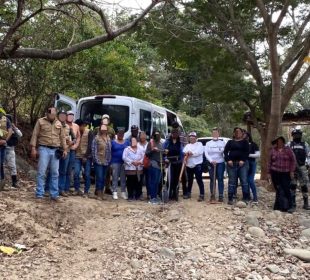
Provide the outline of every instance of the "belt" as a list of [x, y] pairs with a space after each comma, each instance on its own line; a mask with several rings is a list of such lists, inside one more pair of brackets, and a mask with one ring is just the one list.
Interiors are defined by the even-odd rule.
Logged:
[[38, 146], [43, 147], [51, 149], [58, 149], [59, 147], [50, 146], [46, 145], [40, 145]]

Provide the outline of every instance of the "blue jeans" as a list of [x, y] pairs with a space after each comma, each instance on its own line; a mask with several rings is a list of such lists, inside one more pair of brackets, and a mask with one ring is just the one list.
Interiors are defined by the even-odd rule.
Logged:
[[65, 186], [65, 191], [68, 192], [70, 188], [71, 183], [71, 179], [72, 169], [74, 168], [75, 162], [75, 152], [74, 150], [70, 150], [70, 153], [67, 155], [69, 163], [68, 161], [68, 164], [66, 173]]
[[4, 180], [4, 169], [5, 153], [5, 146], [1, 146], [3, 147], [0, 147], [0, 180]]
[[[224, 180], [225, 164], [223, 161], [222, 163], [217, 163], [216, 166], [215, 182], [217, 179], [218, 185], [219, 198], [223, 198], [224, 194]], [[213, 190], [214, 180], [214, 166], [212, 163], [209, 167], [210, 183], [210, 193], [213, 194], [217, 191], [215, 190]]]
[[151, 199], [153, 199], [157, 198], [158, 189], [161, 178], [161, 170], [152, 166], [150, 166], [148, 170], [149, 174], [149, 194]]
[[249, 201], [249, 195], [248, 176], [248, 172], [249, 166], [248, 161], [244, 161], [246, 162], [241, 166], [239, 166], [239, 162], [233, 162], [233, 166], [231, 166], [227, 164], [228, 180], [228, 200], [232, 200], [236, 190], [237, 186], [238, 178], [239, 178], [241, 183], [243, 196], [243, 200]]
[[193, 168], [186, 167], [186, 170], [188, 178], [188, 186], [187, 188], [188, 194], [191, 194], [193, 182], [194, 176], [195, 175], [196, 180], [199, 187], [200, 195], [200, 196], [204, 196], [205, 192], [204, 187], [202, 176], [202, 166], [200, 163]]
[[256, 166], [257, 165], [255, 160], [249, 160], [248, 180], [248, 184], [253, 196], [253, 200], [256, 201], [257, 201], [257, 192], [255, 182]]
[[120, 177], [120, 181], [121, 191], [124, 192], [126, 191], [126, 179], [124, 165], [123, 163], [113, 163], [111, 164], [112, 174], [112, 190], [113, 192], [117, 192], [118, 180]]
[[83, 166], [84, 168], [85, 185], [84, 192], [85, 194], [89, 193], [89, 191], [91, 183], [90, 175], [91, 169], [91, 159], [87, 159], [83, 164], [83, 160], [79, 158], [76, 158], [75, 160], [74, 173], [74, 187], [76, 191], [79, 191], [80, 187], [80, 174]]
[[44, 188], [46, 180], [46, 173], [49, 166], [50, 177], [51, 176], [49, 181], [50, 183], [49, 188], [50, 194], [52, 198], [55, 198], [59, 196], [58, 182], [59, 172], [59, 158], [58, 160], [55, 156], [56, 147], [55, 149], [39, 146], [39, 159], [38, 166], [37, 181], [36, 196], [39, 197], [43, 197], [44, 193]]
[[96, 190], [101, 191], [103, 191], [104, 187], [105, 180], [106, 174], [106, 173], [108, 166], [104, 165], [95, 164], [95, 170], [96, 182], [95, 187], [96, 185]]
[[69, 161], [69, 155], [67, 155], [66, 158], [61, 158], [59, 161], [59, 192], [64, 192], [65, 190], [67, 191], [70, 189], [66, 190], [66, 188], [67, 172]]

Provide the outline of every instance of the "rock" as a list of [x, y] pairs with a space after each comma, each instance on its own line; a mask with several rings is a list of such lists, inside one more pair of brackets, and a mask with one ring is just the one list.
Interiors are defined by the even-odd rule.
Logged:
[[285, 248], [284, 251], [286, 253], [296, 257], [304, 261], [309, 262], [310, 262], [310, 250], [300, 249], [293, 249]]
[[250, 236], [261, 238], [265, 237], [265, 233], [264, 232], [261, 228], [257, 227], [250, 227], [248, 230], [248, 232], [252, 235]]
[[136, 269], [140, 269], [142, 266], [141, 262], [137, 259], [132, 259], [130, 262], [130, 264], [132, 268], [138, 270]]
[[277, 274], [280, 270], [278, 266], [273, 264], [269, 265], [266, 267], [267, 270], [275, 274]]
[[32, 169], [27, 172], [27, 176], [31, 179], [36, 180], [37, 175], [37, 171], [33, 169]]
[[121, 213], [112, 213], [113, 218], [114, 217], [118, 217], [121, 216]]
[[246, 208], [247, 206], [247, 204], [246, 203], [242, 201], [238, 201], [236, 204], [236, 207], [241, 208]]
[[285, 269], [280, 271], [279, 274], [284, 275], [285, 276], [290, 274], [290, 272], [287, 268]]
[[247, 214], [251, 216], [255, 216], [257, 218], [261, 218], [263, 216], [262, 212], [258, 211], [251, 211]]
[[307, 229], [306, 229], [301, 232], [301, 236], [305, 237], [310, 239], [310, 228], [309, 228]]
[[300, 225], [308, 229], [309, 227], [310, 229], [310, 219], [304, 218], [305, 217], [300, 217], [299, 221]]
[[164, 257], [171, 258], [175, 258], [175, 252], [172, 250], [168, 248], [164, 247], [163, 247], [159, 249], [159, 254]]
[[255, 216], [248, 214], [245, 218], [246, 223], [251, 226], [257, 227], [259, 226], [259, 222], [256, 216]]
[[178, 221], [181, 217], [181, 213], [177, 210], [174, 209], [174, 210], [169, 211], [167, 217], [167, 221], [169, 222], [173, 222]]

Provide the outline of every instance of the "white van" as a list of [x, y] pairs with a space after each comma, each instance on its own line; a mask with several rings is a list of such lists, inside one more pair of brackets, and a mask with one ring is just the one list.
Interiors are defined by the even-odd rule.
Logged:
[[181, 122], [176, 113], [163, 107], [158, 106], [149, 102], [138, 99], [133, 97], [113, 95], [99, 95], [82, 98], [77, 101], [62, 94], [55, 94], [55, 106], [57, 109], [72, 110], [75, 114], [75, 119], [81, 119], [89, 121], [93, 127], [98, 127], [100, 124], [102, 115], [108, 114], [114, 129], [120, 128], [121, 127], [125, 129], [125, 138], [129, 137], [130, 133], [130, 127], [133, 125], [137, 125], [141, 131], [145, 131], [149, 137], [154, 128], [159, 129], [162, 133], [161, 138], [166, 138], [169, 133], [168, 127], [171, 127], [173, 122], [178, 122], [182, 128]]

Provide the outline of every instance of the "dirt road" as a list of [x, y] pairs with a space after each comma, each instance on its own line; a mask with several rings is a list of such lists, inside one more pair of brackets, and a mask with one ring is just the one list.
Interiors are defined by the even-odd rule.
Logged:
[[166, 205], [153, 206], [145, 202], [129, 202], [122, 200], [113, 201], [109, 195], [104, 201], [79, 197], [64, 198], [58, 203], [53, 203], [46, 199], [39, 201], [34, 198], [34, 183], [30, 181], [23, 181], [21, 190], [0, 193], [0, 243], [11, 246], [16, 243], [26, 245], [27, 251], [10, 256], [0, 253], [0, 279], [7, 279], [182, 279], [280, 279], [309, 279], [310, 264], [284, 253], [284, 248], [301, 248], [309, 250], [310, 244], [309, 239], [301, 232], [310, 226], [310, 215], [301, 209], [293, 215], [271, 211], [273, 195], [260, 188], [261, 201], [258, 206], [248, 205], [229, 206], [224, 204], [197, 203], [196, 193], [192, 199]]

